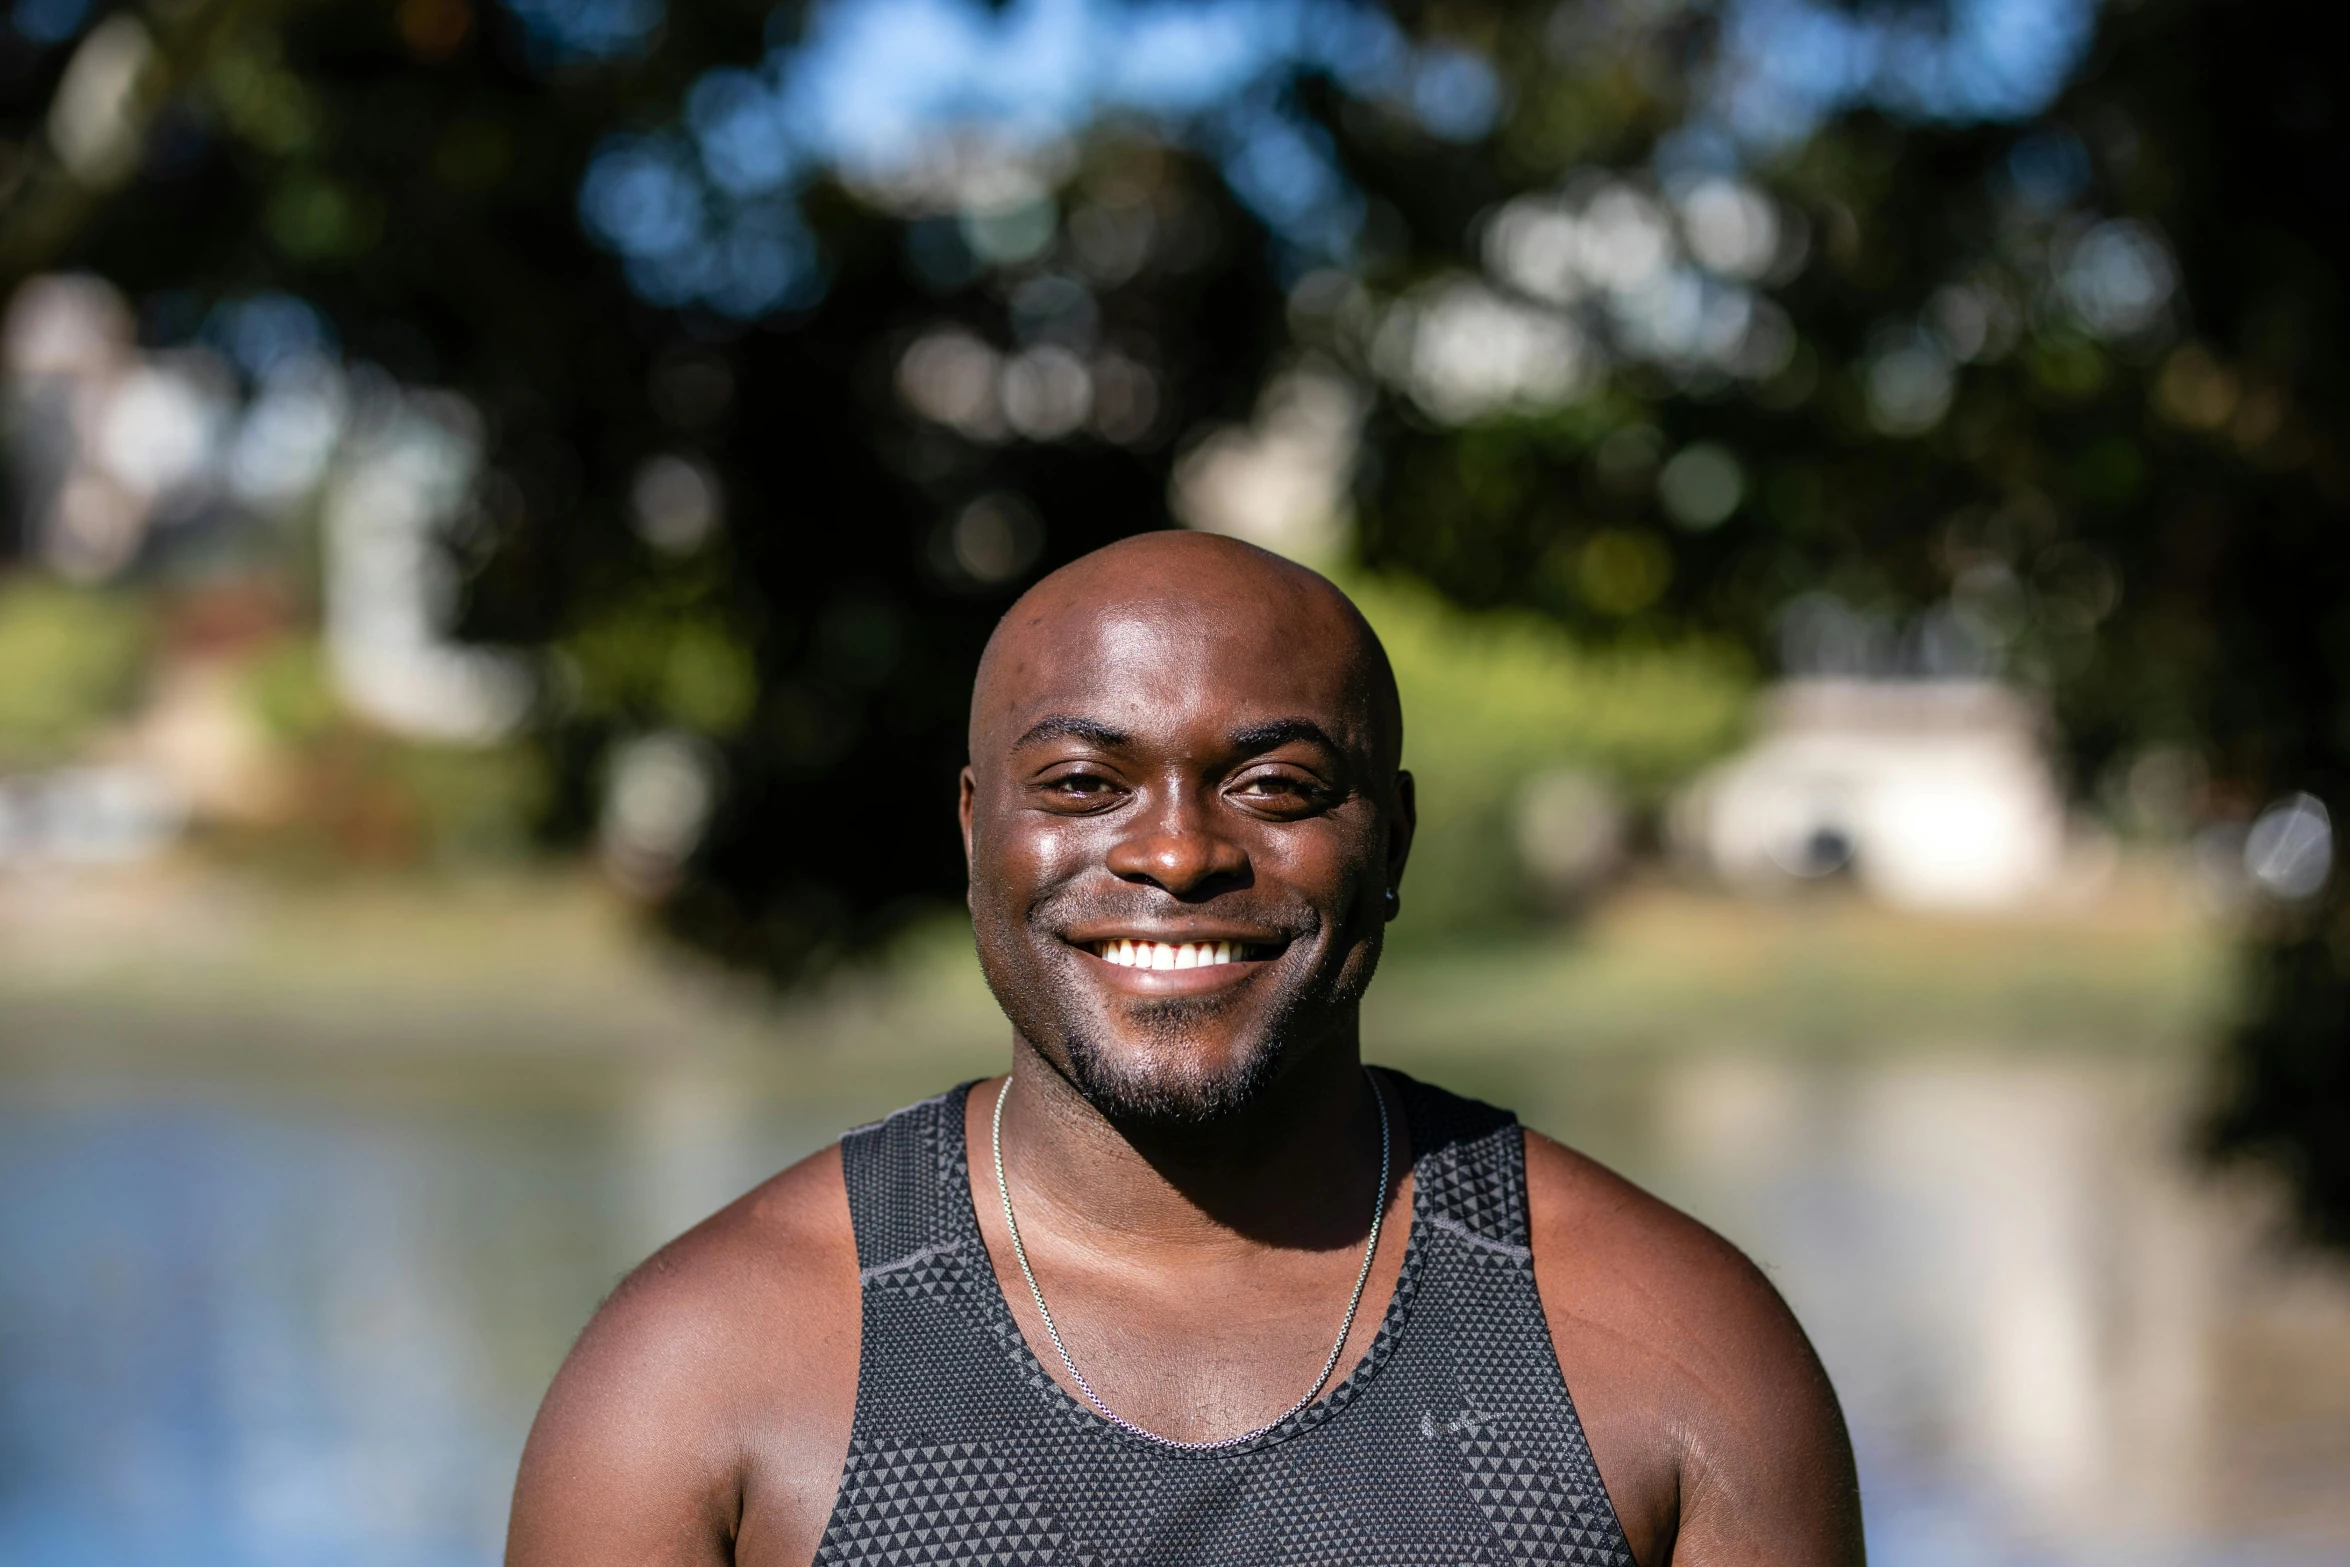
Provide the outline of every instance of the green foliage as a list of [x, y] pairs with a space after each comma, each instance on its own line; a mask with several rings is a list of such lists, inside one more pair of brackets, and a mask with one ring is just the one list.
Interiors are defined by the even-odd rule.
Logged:
[[749, 717], [758, 699], [758, 675], [752, 648], [724, 611], [701, 598], [649, 590], [591, 619], [561, 645], [579, 684], [577, 700], [582, 715], [607, 723], [672, 725], [721, 739], [733, 735]]
[[1689, 639], [1678, 644], [1587, 646], [1544, 618], [1522, 612], [1470, 613], [1409, 581], [1354, 577], [1343, 584], [1381, 637], [1396, 671], [1407, 717], [1407, 765], [1423, 778], [1504, 774], [1516, 779], [1541, 768], [1571, 763], [1597, 772], [1643, 796], [1690, 773], [1737, 738], [1752, 680], [1750, 662], [1730, 644]]
[[1467, 614], [1409, 582], [1359, 577], [1345, 584], [1382, 639], [1395, 670], [1406, 717], [1405, 763], [1416, 778], [1420, 817], [1399, 937], [1447, 937], [1507, 925], [1524, 910], [1513, 833], [1516, 798], [1528, 779], [1551, 768], [1574, 767], [1598, 774], [1639, 804], [1723, 750], [1738, 734], [1751, 684], [1748, 661], [1727, 645], [1691, 640], [1669, 645], [1588, 648], [1545, 619], [1526, 613]]
[[520, 857], [532, 847], [535, 825], [545, 813], [549, 786], [544, 758], [531, 746], [509, 745], [481, 748], [386, 743], [377, 770], [410, 798], [419, 819], [425, 855], [434, 861], [464, 867]]
[[27, 574], [0, 582], [0, 765], [38, 765], [65, 759], [100, 726], [123, 715], [136, 695], [148, 652], [147, 624], [136, 603], [122, 595], [72, 587]]
[[319, 742], [345, 720], [320, 644], [313, 638], [289, 638], [268, 649], [243, 672], [243, 698], [273, 738], [288, 745], [305, 746]]

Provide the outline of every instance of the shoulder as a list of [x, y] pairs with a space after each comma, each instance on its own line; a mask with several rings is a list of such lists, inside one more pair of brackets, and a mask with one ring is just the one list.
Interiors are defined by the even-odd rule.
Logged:
[[731, 1406], [758, 1406], [774, 1391], [798, 1392], [844, 1364], [852, 1392], [858, 1342], [858, 1262], [838, 1143], [786, 1169], [668, 1244], [628, 1275], [592, 1318], [564, 1371], [659, 1381], [678, 1397], [718, 1397]]
[[757, 1532], [806, 1542], [780, 1559], [807, 1559], [829, 1512], [853, 1418], [859, 1346], [859, 1268], [837, 1144], [784, 1171], [666, 1246], [631, 1273], [597, 1311], [559, 1372], [533, 1427], [518, 1480], [509, 1562], [728, 1561], [738, 1535]]
[[1808, 1345], [1776, 1291], [1753, 1263], [1717, 1233], [1588, 1157], [1537, 1132], [1526, 1131], [1525, 1140], [1529, 1215], [1537, 1270], [1549, 1312], [1567, 1307], [1572, 1322], [1603, 1326], [1614, 1336], [1706, 1356], [1735, 1349], [1742, 1363], [1759, 1353], [1773, 1359], [1810, 1358]]
[[1596, 1162], [1536, 1132], [1525, 1133], [1529, 1219], [1536, 1281], [1559, 1360], [1598, 1463], [1639, 1560], [1695, 1564], [1749, 1560], [1841, 1564], [1860, 1560], [1858, 1499], [1848, 1443], [1833, 1391], [1801, 1327], [1761, 1270], [1717, 1234]]

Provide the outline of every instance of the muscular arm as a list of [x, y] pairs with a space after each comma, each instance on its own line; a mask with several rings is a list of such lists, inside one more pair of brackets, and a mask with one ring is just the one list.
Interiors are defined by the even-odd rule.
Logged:
[[1848, 1440], [1832, 1388], [1802, 1331], [1760, 1271], [1718, 1236], [1599, 1166], [1540, 1135], [1528, 1133], [1529, 1205], [1537, 1283], [1561, 1366], [1639, 1567], [1858, 1567], [1863, 1559], [1859, 1497]]
[[827, 1150], [777, 1177], [658, 1253], [615, 1291], [582, 1334], [542, 1405], [521, 1461], [507, 1545], [508, 1567], [702, 1567], [706, 1564], [803, 1564], [811, 1560], [834, 1501], [854, 1411], [859, 1333], [857, 1263], [837, 1150]]

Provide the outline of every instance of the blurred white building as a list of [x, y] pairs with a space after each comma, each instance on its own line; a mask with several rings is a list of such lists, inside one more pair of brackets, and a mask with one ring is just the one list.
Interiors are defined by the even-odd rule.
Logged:
[[[256, 526], [277, 572], [300, 570], [287, 521], [314, 518], [321, 539], [323, 632], [339, 694], [354, 713], [397, 735], [465, 745], [498, 741], [521, 723], [535, 692], [527, 662], [510, 650], [463, 644], [450, 631], [462, 583], [446, 542], [471, 505], [484, 462], [480, 414], [457, 394], [400, 387], [378, 368], [344, 364], [314, 309], [289, 295], [260, 295], [219, 305], [198, 341], [164, 351], [140, 347], [130, 305], [112, 284], [89, 274], [35, 276], [14, 291], [0, 326], [0, 418], [31, 556], [65, 580], [99, 584], [134, 570], [154, 535], [180, 528]], [[680, 518], [674, 503], [661, 521], [673, 534], [709, 519]]]
[[1847, 872], [1873, 895], [1895, 906], [1928, 910], [1982, 910], [2016, 906], [2051, 886], [2062, 868], [2066, 841], [2064, 801], [2047, 755], [2044, 720], [2036, 705], [2010, 687], [1988, 680], [1801, 679], [1784, 683], [1765, 697], [1758, 735], [1749, 747], [1701, 777], [1676, 807], [1673, 825], [1677, 843], [1732, 885], [1758, 891]]

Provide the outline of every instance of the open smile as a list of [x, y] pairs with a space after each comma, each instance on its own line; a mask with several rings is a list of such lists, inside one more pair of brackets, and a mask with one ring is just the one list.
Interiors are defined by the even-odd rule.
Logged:
[[1263, 960], [1278, 954], [1278, 944], [1227, 940], [1172, 942], [1121, 937], [1084, 942], [1085, 948], [1104, 961], [1120, 967], [1158, 971], [1170, 971], [1212, 967]]
[[1264, 972], [1291, 947], [1293, 937], [1262, 927], [1215, 925], [1150, 929], [1104, 923], [1063, 931], [1060, 939], [1086, 956], [1082, 961], [1098, 982], [1137, 997], [1162, 997], [1202, 994], [1243, 986]]

